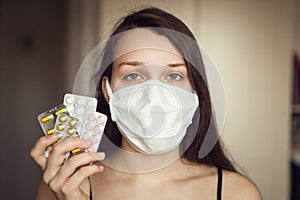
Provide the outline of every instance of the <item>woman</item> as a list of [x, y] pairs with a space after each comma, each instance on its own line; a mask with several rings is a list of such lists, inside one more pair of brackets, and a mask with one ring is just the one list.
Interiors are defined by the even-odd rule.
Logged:
[[[69, 138], [53, 146], [53, 150], [47, 159], [44, 155], [46, 147], [55, 143], [57, 135], [49, 137], [41, 137], [32, 149], [31, 155], [44, 171], [43, 177], [37, 190], [37, 199], [164, 199], [261, 199], [260, 193], [256, 187], [249, 179], [238, 173], [233, 165], [224, 152], [219, 139], [209, 152], [200, 156], [201, 148], [208, 133], [213, 133], [217, 137], [216, 126], [212, 117], [211, 101], [206, 78], [199, 49], [189, 52], [190, 44], [177, 35], [183, 34], [195, 40], [193, 35], [183, 22], [177, 18], [157, 8], [148, 8], [130, 14], [119, 22], [111, 36], [115, 36], [127, 32], [116, 40], [107, 43], [102, 65], [108, 65], [99, 82], [98, 91], [98, 111], [108, 116], [108, 122], [105, 129], [105, 134], [112, 143], [127, 152], [135, 153], [144, 157], [137, 161], [139, 166], [147, 166], [155, 156], [163, 155], [159, 158], [176, 158], [170, 162], [144, 171], [135, 166], [135, 160], [115, 152], [110, 161], [105, 164], [104, 153], [82, 153], [72, 157], [62, 165], [66, 153], [76, 148], [86, 148], [92, 144], [82, 142], [79, 138]], [[157, 134], [166, 134], [162, 136], [145, 137], [154, 130], [161, 128], [161, 124], [157, 121], [158, 126], [151, 126], [151, 129], [139, 129], [130, 124], [132, 120], [137, 119], [141, 124], [146, 123], [149, 116], [139, 110], [153, 101], [158, 101], [158, 112], [163, 111], [167, 115], [157, 115], [155, 118], [152, 109], [150, 118], [164, 120], [167, 128]], [[173, 110], [176, 105], [170, 107], [172, 93], [175, 97], [180, 97], [179, 102], [185, 101], [184, 109], [178, 108], [186, 111], [186, 115], [178, 121], [176, 117], [178, 112]], [[163, 45], [164, 49], [146, 48], [130, 48], [140, 42], [144, 44], [147, 40], [150, 44]], [[134, 106], [126, 105], [126, 109], [133, 109], [130, 116], [124, 114], [122, 105], [124, 98], [130, 99]], [[133, 171], [119, 170], [116, 166], [121, 166], [127, 169], [134, 169]], [[104, 146], [101, 141], [100, 148], [106, 153]], [[192, 62], [196, 56], [199, 63]], [[132, 95], [131, 91], [139, 91]], [[133, 173], [135, 169], [140, 173]], [[149, 101], [144, 104], [145, 98]], [[169, 115], [168, 109], [173, 113]]]

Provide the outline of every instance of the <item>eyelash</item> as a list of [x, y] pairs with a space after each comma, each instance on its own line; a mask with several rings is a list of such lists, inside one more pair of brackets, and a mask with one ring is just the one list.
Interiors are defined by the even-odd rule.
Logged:
[[[130, 73], [128, 74], [123, 78], [130, 81], [138, 80], [142, 78], [141, 75], [140, 75], [137, 73]], [[132, 75], [135, 75], [139, 77], [138, 79], [136, 78], [132, 78]]]
[[[179, 81], [183, 79], [183, 76], [181, 74], [172, 72], [173, 73], [168, 74], [167, 78], [172, 81]], [[175, 80], [169, 77], [174, 76], [175, 74], [176, 78]]]
[[[126, 75], [125, 75], [123, 79], [130, 81], [134, 81], [142, 79], [143, 77], [139, 74], [135, 72], [131, 73], [130, 73]], [[179, 73], [171, 72], [173, 73], [170, 73], [168, 74], [166, 79], [168, 79], [170, 81], [181, 81], [184, 77]], [[176, 77], [177, 78], [173, 79], [170, 77], [175, 75]], [[131, 76], [136, 76], [135, 78]]]

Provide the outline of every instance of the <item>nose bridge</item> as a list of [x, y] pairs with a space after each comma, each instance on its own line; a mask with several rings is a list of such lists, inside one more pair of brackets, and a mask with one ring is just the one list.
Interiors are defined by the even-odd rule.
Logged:
[[167, 69], [168, 71], [169, 66], [163, 64], [155, 63], [150, 63], [148, 64], [144, 64], [142, 65], [143, 71], [144, 69], [147, 74], [147, 78], [150, 79], [160, 80], [161, 81], [165, 72], [166, 72]]

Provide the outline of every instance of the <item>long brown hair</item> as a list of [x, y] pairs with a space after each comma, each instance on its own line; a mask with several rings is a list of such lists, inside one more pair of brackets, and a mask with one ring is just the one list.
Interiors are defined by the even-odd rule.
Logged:
[[[209, 166], [215, 166], [232, 171], [236, 171], [236, 170], [229, 158], [225, 155], [222, 142], [218, 140], [210, 152], [201, 159], [198, 154], [205, 138], [209, 131], [211, 131], [212, 137], [218, 138], [218, 133], [214, 122], [211, 117], [212, 116], [211, 101], [206, 79], [200, 51], [199, 48], [191, 55], [187, 52], [189, 47], [185, 42], [172, 37], [162, 31], [156, 33], [162, 35], [168, 38], [173, 45], [177, 48], [184, 58], [189, 58], [190, 56], [198, 56], [199, 66], [202, 66], [200, 70], [201, 74], [185, 59], [189, 78], [192, 86], [198, 95], [199, 101], [199, 109], [196, 111], [200, 114], [196, 119], [197, 131], [194, 135], [186, 134], [180, 146], [182, 153], [182, 157], [192, 162], [197, 163], [205, 164]], [[134, 12], [119, 20], [115, 27], [111, 36], [136, 28], [154, 27], [172, 30], [179, 32], [195, 40], [195, 37], [185, 24], [178, 18], [164, 11], [157, 8], [151, 7]], [[101, 90], [101, 84], [103, 76], [107, 76], [110, 81], [112, 70], [112, 63], [110, 63], [100, 79], [98, 90], [98, 105], [97, 110], [107, 115], [108, 117], [108, 121], [105, 130], [105, 134], [115, 145], [120, 146], [122, 141], [122, 137], [115, 123], [111, 120], [109, 106], [104, 97]], [[187, 148], [184, 148], [186, 141], [190, 141], [190, 137], [194, 139], [190, 142]], [[113, 52], [105, 52], [104, 56], [111, 56]]]

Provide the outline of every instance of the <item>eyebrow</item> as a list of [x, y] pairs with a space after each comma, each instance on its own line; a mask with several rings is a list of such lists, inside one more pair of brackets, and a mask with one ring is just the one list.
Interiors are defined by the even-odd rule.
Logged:
[[[145, 64], [144, 63], [139, 61], [126, 61], [124, 62], [123, 62], [118, 65], [118, 69], [119, 68], [124, 65], [136, 66], [140, 66]], [[186, 66], [186, 64], [184, 63], [174, 63], [172, 64], [168, 64], [169, 67], [173, 67]]]
[[121, 63], [118, 65], [118, 69], [119, 68], [124, 65], [139, 66], [143, 65], [143, 62], [135, 61], [126, 61]]

